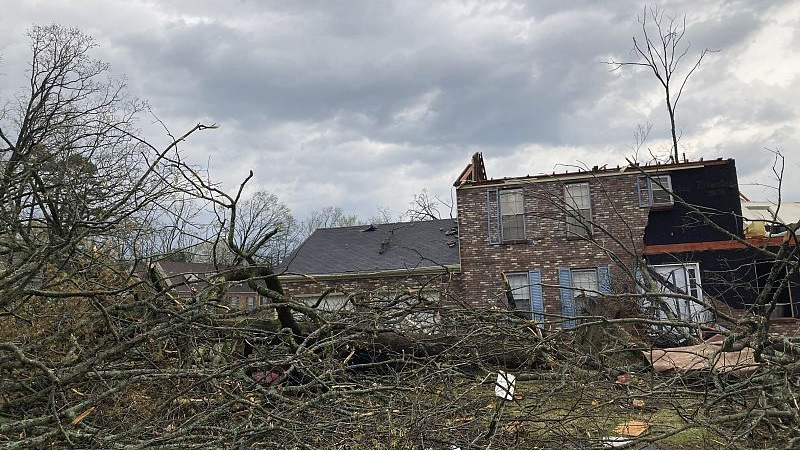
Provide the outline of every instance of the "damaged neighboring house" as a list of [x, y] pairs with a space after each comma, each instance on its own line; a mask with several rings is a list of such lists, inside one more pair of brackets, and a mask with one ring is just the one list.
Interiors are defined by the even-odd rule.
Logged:
[[455, 219], [432, 220], [318, 229], [281, 263], [276, 269], [285, 292], [311, 305], [315, 304], [323, 292], [328, 293], [317, 307], [324, 310], [346, 309], [352, 306], [347, 297], [367, 294], [390, 298], [399, 293], [421, 296], [429, 300], [460, 296], [459, 254], [457, 224]]

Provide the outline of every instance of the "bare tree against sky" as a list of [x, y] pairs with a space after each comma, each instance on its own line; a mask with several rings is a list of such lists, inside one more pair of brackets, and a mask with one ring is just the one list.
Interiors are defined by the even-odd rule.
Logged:
[[428, 189], [423, 189], [418, 193], [413, 195], [412, 200], [409, 202], [410, 206], [405, 214], [411, 221], [420, 220], [433, 220], [442, 218], [442, 209], [449, 214], [449, 218], [453, 218], [454, 209], [452, 200], [447, 202], [436, 196], [429, 193]]
[[665, 103], [669, 118], [672, 143], [671, 159], [675, 162], [680, 162], [678, 142], [680, 138], [676, 123], [676, 111], [684, 89], [689, 79], [699, 66], [706, 55], [713, 50], [706, 48], [700, 51], [693, 64], [683, 67], [681, 62], [691, 49], [690, 42], [684, 40], [686, 29], [686, 15], [681, 18], [669, 14], [657, 6], [645, 7], [637, 19], [641, 27], [641, 35], [633, 37], [633, 51], [635, 61], [619, 61], [612, 59], [606, 62], [615, 71], [627, 66], [642, 67], [652, 72], [664, 91]]

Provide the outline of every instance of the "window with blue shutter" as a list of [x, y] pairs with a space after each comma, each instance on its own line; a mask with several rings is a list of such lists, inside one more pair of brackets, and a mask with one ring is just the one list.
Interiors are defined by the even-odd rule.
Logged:
[[543, 293], [541, 282], [541, 272], [538, 270], [530, 270], [528, 274], [529, 276], [531, 306], [531, 310], [533, 314], [533, 320], [537, 322], [540, 328], [544, 328], [544, 316]]
[[562, 315], [568, 318], [562, 325], [566, 327], [576, 327], [574, 303], [574, 295], [572, 287], [572, 282], [571, 269], [567, 268], [558, 268], [558, 277], [560, 289], [560, 293], [562, 308]]
[[598, 289], [600, 293], [606, 294], [610, 294], [612, 290], [611, 287], [610, 266], [597, 266], [598, 282]]
[[508, 242], [525, 241], [525, 235], [524, 195], [522, 189], [506, 189], [499, 192], [500, 235], [501, 241]]
[[588, 298], [602, 294], [611, 294], [610, 266], [599, 266], [593, 269], [574, 269], [564, 268], [558, 269], [562, 308], [562, 315], [569, 318], [564, 323], [564, 327], [573, 327], [577, 325], [575, 317], [586, 314], [588, 310]]

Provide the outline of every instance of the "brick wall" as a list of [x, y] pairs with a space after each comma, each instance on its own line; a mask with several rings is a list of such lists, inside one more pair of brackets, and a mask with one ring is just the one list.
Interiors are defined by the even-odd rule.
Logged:
[[[549, 314], [560, 314], [561, 308], [558, 287], [558, 268], [591, 268], [604, 265], [611, 265], [612, 286], [626, 279], [619, 265], [612, 262], [612, 253], [630, 267], [635, 258], [642, 250], [644, 230], [647, 224], [648, 208], [640, 207], [637, 195], [637, 172], [602, 177], [567, 180], [552, 179], [496, 184], [464, 185], [457, 189], [462, 286], [466, 301], [476, 304], [489, 304], [502, 303], [501, 272], [526, 272], [532, 269], [541, 270], [545, 311]], [[487, 190], [521, 188], [523, 192], [526, 230], [526, 241], [518, 243], [489, 244], [487, 206]], [[596, 223], [591, 240], [567, 235], [566, 218], [563, 190], [566, 182], [588, 182], [590, 186], [592, 221]]]
[[426, 275], [417, 275], [413, 274], [405, 275], [366, 277], [355, 277], [349, 278], [341, 277], [333, 279], [309, 280], [300, 281], [284, 278], [281, 281], [285, 294], [298, 297], [317, 296], [328, 289], [332, 289], [337, 293], [348, 295], [360, 295], [373, 292], [382, 293], [388, 290], [395, 291], [399, 289], [408, 289], [414, 291], [422, 289], [426, 292], [437, 293], [440, 299], [458, 299], [462, 298], [461, 285], [461, 274], [456, 272], [443, 272], [438, 274]]

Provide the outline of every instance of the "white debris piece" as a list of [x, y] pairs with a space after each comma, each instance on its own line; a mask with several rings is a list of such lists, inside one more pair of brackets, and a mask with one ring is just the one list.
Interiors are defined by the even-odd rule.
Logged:
[[514, 393], [515, 389], [515, 384], [516, 376], [512, 374], [507, 373], [503, 371], [498, 371], [498, 375], [495, 387], [495, 394], [496, 396], [506, 400], [513, 400]]

